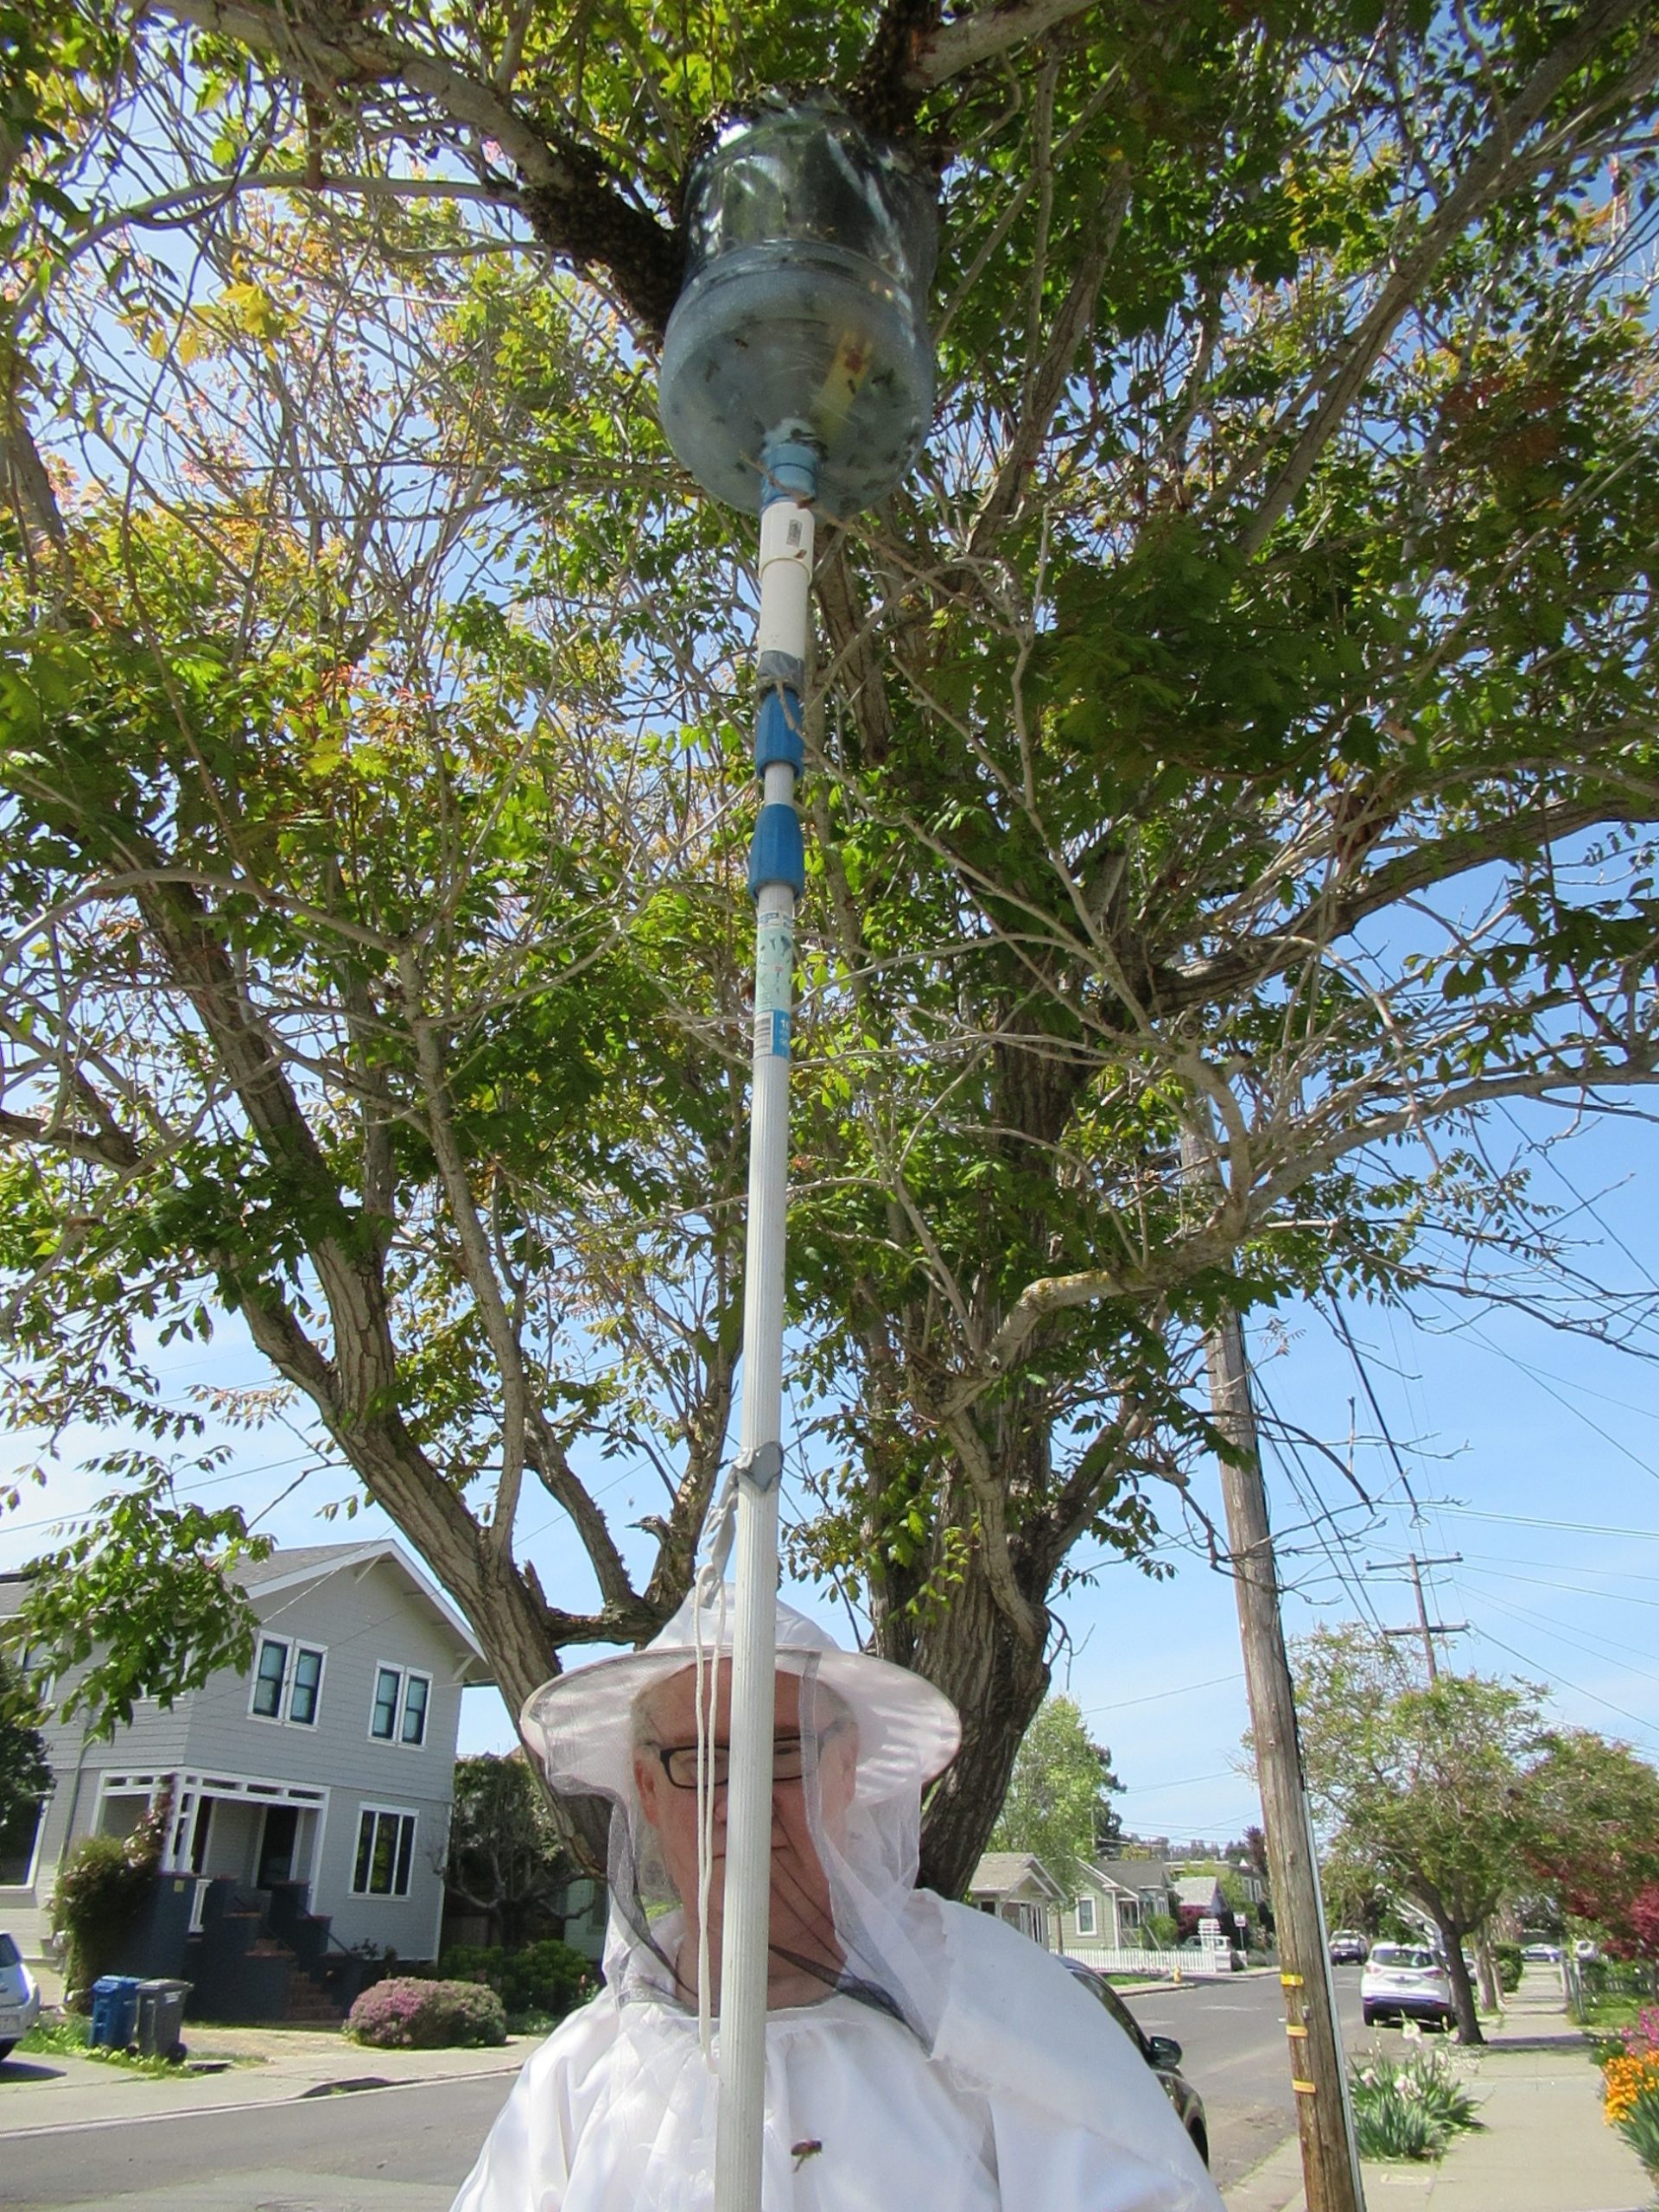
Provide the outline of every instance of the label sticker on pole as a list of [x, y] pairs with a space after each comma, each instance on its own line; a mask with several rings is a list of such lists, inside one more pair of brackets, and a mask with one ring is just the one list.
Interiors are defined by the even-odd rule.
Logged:
[[757, 934], [755, 982], [755, 1049], [768, 1056], [786, 1058], [790, 1057], [793, 940], [793, 921], [776, 917], [761, 926]]

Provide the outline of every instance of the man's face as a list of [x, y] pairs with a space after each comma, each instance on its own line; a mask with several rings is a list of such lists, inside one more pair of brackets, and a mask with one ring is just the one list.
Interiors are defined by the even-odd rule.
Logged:
[[[834, 1936], [830, 1891], [808, 1821], [804, 1782], [775, 1780], [772, 1789], [771, 1942], [780, 1950], [815, 1958], [827, 1955]], [[656, 1832], [669, 1876], [683, 1906], [694, 1916], [697, 1907], [696, 1789], [672, 1786], [657, 1751], [644, 1747], [634, 1753], [634, 1777], [645, 1818]], [[817, 1789], [822, 1827], [831, 1841], [841, 1835], [855, 1791], [857, 1750], [855, 1729], [847, 1721], [822, 1736], [817, 1764]], [[645, 1709], [650, 1734], [664, 1750], [695, 1745], [697, 1733], [695, 1670], [688, 1668], [650, 1693]], [[725, 1862], [728, 1791], [723, 1785], [714, 1790], [710, 1929], [720, 1925]], [[784, 1745], [801, 1734], [801, 1682], [798, 1676], [780, 1672], [776, 1678], [774, 1740]], [[729, 1743], [730, 1663], [721, 1666], [713, 1738], [718, 1746]]]

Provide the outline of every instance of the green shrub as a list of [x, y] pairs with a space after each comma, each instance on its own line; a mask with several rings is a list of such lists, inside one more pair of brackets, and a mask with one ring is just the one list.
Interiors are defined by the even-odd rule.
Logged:
[[67, 2005], [79, 2012], [89, 2008], [92, 1982], [108, 1972], [143, 1912], [156, 1884], [155, 1861], [142, 1848], [144, 1839], [137, 1835], [125, 1840], [99, 1834], [87, 1836], [74, 1847], [58, 1872], [52, 1905], [52, 1928], [66, 1942], [63, 1967]]
[[1522, 1948], [1518, 1942], [1499, 1942], [1492, 1944], [1491, 1950], [1502, 1993], [1512, 1994], [1518, 1989], [1523, 1968]]
[[534, 2018], [555, 2023], [589, 1997], [597, 1985], [593, 1964], [572, 1946], [550, 1939], [518, 1948], [453, 1946], [445, 1950], [438, 1962], [437, 1974], [448, 1979], [486, 1985], [498, 1994], [510, 2020], [516, 2021]]
[[342, 2032], [353, 2042], [380, 2048], [435, 2049], [499, 2044], [506, 2041], [507, 2027], [501, 2001], [494, 1991], [476, 1982], [395, 1978], [378, 1982], [362, 1993], [353, 2005]]
[[1397, 2063], [1378, 2058], [1355, 2070], [1350, 2077], [1357, 2134], [1361, 2157], [1384, 2159], [1427, 2159], [1439, 2157], [1454, 2133], [1480, 2126], [1472, 2097], [1440, 2060], [1420, 2054]]
[[1652, 2179], [1659, 2183], [1659, 2101], [1641, 2098], [1624, 2119], [1618, 2123], [1618, 2131], [1630, 2145]]
[[1148, 1916], [1143, 1924], [1145, 1932], [1154, 1945], [1161, 1948], [1173, 1948], [1179, 1943], [1180, 1933], [1179, 1923], [1173, 1916], [1165, 1913], [1156, 1913]]

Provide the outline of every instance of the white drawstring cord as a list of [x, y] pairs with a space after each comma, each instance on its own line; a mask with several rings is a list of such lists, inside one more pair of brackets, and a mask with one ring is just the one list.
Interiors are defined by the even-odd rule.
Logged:
[[726, 1571], [734, 1535], [737, 1478], [734, 1469], [709, 1516], [709, 1556], [696, 1577], [694, 1616], [694, 1661], [696, 1678], [696, 1827], [698, 1853], [698, 2027], [700, 2045], [706, 2066], [714, 2067], [709, 1923], [714, 1831], [713, 1735], [718, 1704], [717, 1673], [711, 1698], [705, 1673], [703, 1631], [704, 1608], [715, 1592], [715, 1669], [726, 1640], [727, 1597]]

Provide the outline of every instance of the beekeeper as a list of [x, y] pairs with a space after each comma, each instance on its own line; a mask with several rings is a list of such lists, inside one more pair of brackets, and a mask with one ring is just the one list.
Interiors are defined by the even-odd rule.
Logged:
[[[1112, 2018], [1056, 1960], [1000, 1921], [915, 1889], [922, 1791], [956, 1753], [960, 1726], [950, 1701], [918, 1675], [842, 1648], [798, 1611], [779, 1604], [763, 2203], [766, 2212], [1217, 2212], [1220, 2201], [1154, 2075]], [[649, 1648], [560, 1676], [529, 1699], [523, 1723], [556, 1788], [611, 1799], [610, 1912], [603, 1992], [562, 2024], [526, 2063], [453, 2212], [703, 2212], [712, 2205], [728, 1710], [730, 1592], [690, 1598]]]

